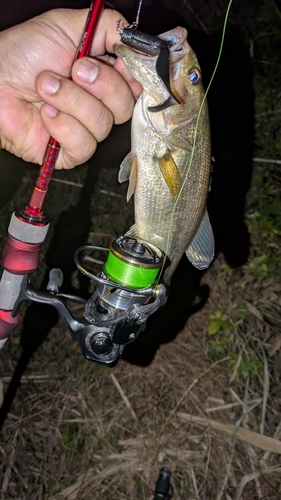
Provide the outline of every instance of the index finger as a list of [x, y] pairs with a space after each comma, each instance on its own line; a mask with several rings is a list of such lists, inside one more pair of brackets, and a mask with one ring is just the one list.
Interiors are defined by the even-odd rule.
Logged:
[[[113, 47], [115, 43], [120, 43], [120, 35], [117, 29], [117, 25], [120, 19], [123, 21], [124, 25], [128, 24], [127, 20], [116, 10], [105, 9], [102, 14], [95, 33], [92, 46], [90, 52], [90, 56], [99, 56], [105, 53], [105, 52], [114, 53]], [[134, 79], [121, 60], [117, 57], [114, 67], [121, 75], [129, 86], [136, 99], [140, 95], [142, 88], [140, 84]]]
[[121, 18], [125, 25], [128, 24], [126, 20], [118, 11], [109, 9], [105, 9], [102, 14], [95, 33], [91, 50], [89, 55], [96, 56], [101, 55], [107, 52], [114, 53], [113, 47], [115, 43], [120, 43], [120, 35], [117, 30], [117, 23]]
[[[117, 23], [121, 18], [125, 24], [128, 24], [126, 20], [118, 11], [109, 9], [104, 9], [97, 26], [89, 56], [100, 56], [107, 52], [114, 53], [113, 48], [113, 44], [120, 42], [120, 35], [117, 31]], [[61, 9], [50, 11], [50, 13], [60, 26], [63, 21], [63, 29], [65, 33], [72, 40], [76, 47], [79, 45], [82, 33], [85, 23], [88, 11], [87, 9], [73, 10], [75, 9]], [[61, 15], [61, 19], [58, 22], [58, 18], [56, 18], [58, 11]]]

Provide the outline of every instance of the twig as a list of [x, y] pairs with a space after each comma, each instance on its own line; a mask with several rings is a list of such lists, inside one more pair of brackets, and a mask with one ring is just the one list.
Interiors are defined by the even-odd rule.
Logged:
[[189, 423], [194, 423], [204, 427], [209, 427], [213, 429], [223, 433], [233, 438], [235, 431], [235, 438], [236, 438], [257, 448], [274, 453], [281, 454], [281, 442], [276, 439], [266, 436], [260, 434], [240, 427], [236, 430], [236, 425], [228, 424], [224, 424], [220, 422], [200, 417], [195, 416], [187, 413], [178, 412], [177, 416], [183, 420]]
[[2, 500], [4, 500], [7, 498], [6, 495], [7, 490], [9, 485], [11, 474], [14, 463], [15, 454], [17, 446], [18, 440], [18, 436], [20, 431], [19, 427], [14, 435], [12, 445], [12, 449], [8, 462], [7, 468], [5, 472], [4, 478], [2, 486]]
[[264, 434], [264, 430], [266, 411], [268, 398], [269, 394], [270, 386], [269, 375], [267, 358], [264, 349], [262, 345], [261, 348], [263, 353], [264, 367], [264, 386], [263, 397], [262, 414], [262, 418], [261, 422], [260, 429], [261, 434]]
[[84, 418], [62, 419], [60, 420], [60, 424], [65, 423], [88, 423], [86, 424], [93, 422], [97, 422], [97, 419], [94, 417], [90, 418]]
[[229, 357], [229, 356], [217, 361], [211, 365], [211, 366], [202, 372], [192, 383], [186, 390], [181, 397], [173, 409], [170, 413], [166, 421], [163, 425], [158, 435], [158, 439], [161, 436], [164, 430], [172, 417], [175, 413], [182, 402], [185, 398], [190, 392], [197, 383], [202, 378], [208, 373], [216, 366], [219, 364], [229, 360], [231, 357]]
[[262, 163], [266, 163], [281, 164], [281, 160], [273, 159], [267, 159], [255, 157], [256, 158], [252, 158], [252, 161], [255, 162]]
[[196, 500], [198, 499], [199, 500], [199, 493], [197, 485], [197, 483], [193, 467], [190, 467], [192, 481], [195, 494], [196, 498]]
[[51, 181], [52, 181], [64, 184], [73, 186], [81, 188], [83, 187], [83, 184], [74, 182], [73, 181], [69, 181], [61, 179], [55, 177], [51, 177]]
[[235, 500], [240, 500], [243, 490], [247, 483], [258, 478], [259, 477], [272, 472], [280, 473], [281, 472], [281, 468], [276, 466], [272, 466], [267, 469], [265, 469], [261, 471], [256, 471], [244, 476], [241, 480], [237, 491], [236, 494]]
[[206, 466], [204, 474], [204, 477], [202, 482], [199, 488], [199, 491], [203, 488], [204, 482], [205, 484], [208, 476], [208, 474], [209, 468], [211, 456], [212, 445], [212, 441], [211, 437], [210, 432], [208, 432], [209, 444], [208, 453], [207, 457]]
[[226, 486], [231, 473], [231, 469], [234, 452], [234, 447], [233, 445], [231, 452], [231, 454], [229, 462], [227, 466], [226, 473], [222, 486], [222, 487], [216, 499], [217, 500], [221, 500], [222, 497], [225, 491]]
[[[263, 456], [260, 462], [261, 467], [264, 467], [266, 462], [269, 458], [271, 452], [270, 451], [266, 451]], [[280, 422], [274, 434], [273, 438], [278, 440], [281, 434], [281, 422]]]
[[126, 406], [130, 411], [136, 423], [139, 424], [139, 421], [137, 416], [129, 400], [125, 394], [121, 386], [118, 381], [114, 375], [115, 374], [111, 374], [110, 376], [115, 386], [119, 392]]
[[243, 401], [241, 399], [234, 390], [233, 390], [230, 386], [229, 391], [234, 399], [242, 406], [243, 406]]
[[240, 406], [240, 403], [238, 402], [233, 402], [235, 403], [231, 403], [215, 407], [208, 408], [205, 410], [207, 414], [208, 413], [218, 411], [220, 411], [230, 409], [237, 406]]
[[[220, 406], [208, 408], [204, 411], [207, 413], [218, 411], [222, 411], [225, 410], [230, 409], [237, 406], [243, 406], [242, 403], [238, 402], [233, 402], [235, 403], [231, 403]], [[252, 401], [252, 405], [250, 408], [251, 410], [256, 406], [262, 402], [262, 398], [257, 398]]]
[[122, 195], [117, 193], [111, 192], [105, 191], [107, 190], [100, 189], [100, 193], [105, 194], [111, 196], [117, 197], [119, 198], [123, 198], [123, 196]]

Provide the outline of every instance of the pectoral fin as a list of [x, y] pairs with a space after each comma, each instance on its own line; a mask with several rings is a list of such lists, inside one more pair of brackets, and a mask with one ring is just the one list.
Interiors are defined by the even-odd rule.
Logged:
[[129, 152], [121, 163], [118, 176], [118, 180], [120, 183], [124, 182], [129, 179], [131, 171], [132, 165], [132, 157], [131, 152]]
[[124, 159], [120, 166], [120, 168], [118, 176], [118, 181], [121, 183], [129, 179], [129, 184], [126, 198], [128, 202], [133, 194], [134, 194], [136, 185], [137, 175], [137, 158], [129, 153]]
[[189, 260], [196, 268], [201, 270], [205, 269], [209, 266], [213, 259], [214, 255], [214, 238], [212, 228], [210, 223], [208, 214], [206, 209], [204, 216], [195, 236], [185, 252]]
[[176, 164], [169, 150], [165, 155], [157, 159], [161, 172], [166, 183], [174, 199], [178, 196], [182, 184], [179, 172]]

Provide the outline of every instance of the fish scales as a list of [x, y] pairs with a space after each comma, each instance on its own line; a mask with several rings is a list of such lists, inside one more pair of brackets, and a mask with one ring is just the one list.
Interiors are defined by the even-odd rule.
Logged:
[[[185, 250], [190, 261], [200, 269], [207, 267], [213, 258], [214, 250], [213, 236], [206, 209], [206, 204], [210, 182], [211, 154], [211, 142], [207, 102], [205, 101], [199, 114], [204, 94], [201, 78], [200, 67], [195, 54], [187, 42], [187, 31], [179, 27], [159, 37], [173, 42], [170, 57], [170, 80], [172, 91], [180, 102], [161, 111], [151, 112], [151, 108], [166, 99], [168, 94], [157, 74], [155, 66], [157, 57], [145, 56], [120, 44], [115, 47], [115, 52], [123, 61], [131, 73], [143, 85], [143, 91], [135, 106], [132, 122], [132, 147], [130, 155], [125, 159], [120, 168], [119, 178], [121, 182], [130, 177], [129, 196], [134, 192], [135, 223], [128, 234], [153, 244], [160, 248], [168, 257], [170, 264], [164, 274], [164, 283], [169, 284], [172, 275]], [[190, 80], [190, 75], [196, 80], [194, 85]]]

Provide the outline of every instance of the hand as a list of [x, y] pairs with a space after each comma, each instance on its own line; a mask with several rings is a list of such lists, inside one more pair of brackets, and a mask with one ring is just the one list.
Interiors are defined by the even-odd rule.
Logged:
[[131, 117], [135, 101], [141, 91], [141, 86], [130, 75], [120, 60], [103, 54], [113, 52], [113, 44], [121, 40], [116, 30], [116, 22], [122, 17], [117, 11], [105, 10], [101, 17], [90, 53], [95, 59], [89, 57], [77, 60], [72, 67], [72, 82], [67, 78], [79, 43], [88, 10], [76, 10], [60, 9], [50, 11], [27, 22], [6, 30], [0, 33], [0, 136], [2, 147], [27, 161], [41, 164], [49, 136], [53, 136], [60, 144], [61, 148], [56, 165], [56, 169], [71, 168], [88, 160], [94, 152], [98, 143], [108, 135], [113, 125], [123, 123]]

